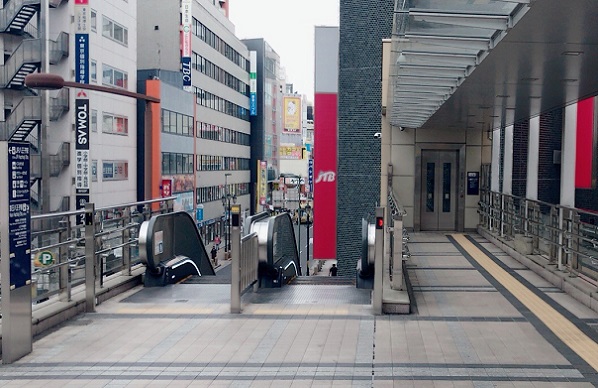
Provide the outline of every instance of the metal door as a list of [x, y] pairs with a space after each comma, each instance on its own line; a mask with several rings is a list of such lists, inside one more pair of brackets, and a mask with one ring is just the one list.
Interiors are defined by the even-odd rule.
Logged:
[[456, 230], [457, 200], [457, 190], [458, 186], [457, 177], [457, 170], [458, 151], [431, 150], [422, 150], [421, 183], [421, 230]]

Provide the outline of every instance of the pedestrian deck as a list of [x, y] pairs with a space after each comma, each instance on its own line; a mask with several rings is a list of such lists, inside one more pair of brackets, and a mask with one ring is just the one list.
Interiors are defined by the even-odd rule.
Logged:
[[34, 341], [33, 352], [13, 364], [0, 367], [0, 385], [4, 387], [291, 387], [598, 387], [598, 314], [575, 300], [478, 235], [448, 235], [440, 233], [412, 233], [409, 245], [412, 255], [407, 264], [415, 302], [413, 314], [373, 316], [369, 292], [349, 285], [298, 285], [245, 294], [242, 314], [230, 314], [230, 287], [222, 284], [181, 284], [163, 288], [136, 288], [96, 307], [98, 312], [82, 315]]

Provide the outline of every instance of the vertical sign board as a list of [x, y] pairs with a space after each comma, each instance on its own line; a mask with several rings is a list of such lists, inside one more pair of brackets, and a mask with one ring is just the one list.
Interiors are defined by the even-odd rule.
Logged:
[[191, 72], [191, 60], [192, 54], [191, 43], [192, 33], [191, 35], [192, 21], [192, 10], [193, 0], [181, 0], [181, 45], [182, 49], [181, 56], [181, 68], [183, 84], [183, 90], [188, 92], [192, 91]]
[[79, 83], [88, 84], [89, 82], [89, 41], [90, 23], [91, 11], [89, 5], [89, 0], [75, 0], [75, 66], [75, 82]]
[[22, 287], [30, 283], [31, 279], [30, 234], [30, 214], [29, 145], [25, 143], [8, 143], [8, 187], [9, 191], [8, 202], [9, 207], [8, 211], [9, 219], [8, 223], [9, 227], [10, 263], [10, 286], [11, 290], [17, 288]]
[[257, 51], [250, 51], [250, 111], [250, 116], [257, 116], [257, 77], [256, 79], [257, 73]]
[[0, 172], [0, 181], [6, 183], [0, 186], [0, 254], [2, 258], [0, 262], [0, 271], [3, 275], [1, 284], [2, 298], [2, 329], [3, 333], [2, 350], [2, 363], [10, 363], [31, 352], [32, 348], [31, 272], [31, 245], [30, 188], [30, 149], [28, 143], [8, 142], [0, 142], [0, 155], [6, 155], [7, 164], [2, 164]]
[[295, 133], [300, 134], [302, 129], [301, 122], [301, 114], [302, 110], [301, 105], [301, 98], [296, 97], [285, 96], [283, 99], [283, 133]]
[[[75, 168], [76, 208], [77, 210], [85, 208], [85, 204], [89, 202], [90, 184], [90, 166], [89, 129], [90, 122], [89, 113], [89, 99], [80, 97], [86, 96], [84, 92], [80, 91], [77, 95], [75, 102], [76, 128]], [[84, 225], [84, 213], [77, 215], [77, 225]]]
[[313, 159], [310, 158], [308, 161], [308, 180], [310, 188], [314, 187], [313, 186]]

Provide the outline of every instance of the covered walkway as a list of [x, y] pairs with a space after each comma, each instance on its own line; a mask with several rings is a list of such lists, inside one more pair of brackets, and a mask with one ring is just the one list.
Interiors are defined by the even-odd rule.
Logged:
[[229, 285], [181, 284], [151, 289], [135, 288], [98, 306], [96, 312], [82, 315], [34, 341], [33, 352], [13, 364], [0, 367], [0, 385], [7, 387], [27, 386], [128, 387], [223, 387], [308, 386], [405, 387], [598, 387], [598, 314], [569, 296], [478, 235], [448, 234], [438, 232], [411, 234], [408, 272], [415, 301], [414, 312], [409, 315], [373, 315], [368, 290], [360, 290], [350, 285], [294, 285], [244, 295], [242, 314], [230, 314]]

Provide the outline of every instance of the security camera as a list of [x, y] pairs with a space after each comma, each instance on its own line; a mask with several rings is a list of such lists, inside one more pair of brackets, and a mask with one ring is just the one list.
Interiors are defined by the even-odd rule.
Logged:
[[378, 139], [381, 138], [381, 134], [380, 132], [377, 132], [374, 134], [374, 138]]
[[399, 127], [400, 131], [404, 131], [405, 129], [405, 127]]

